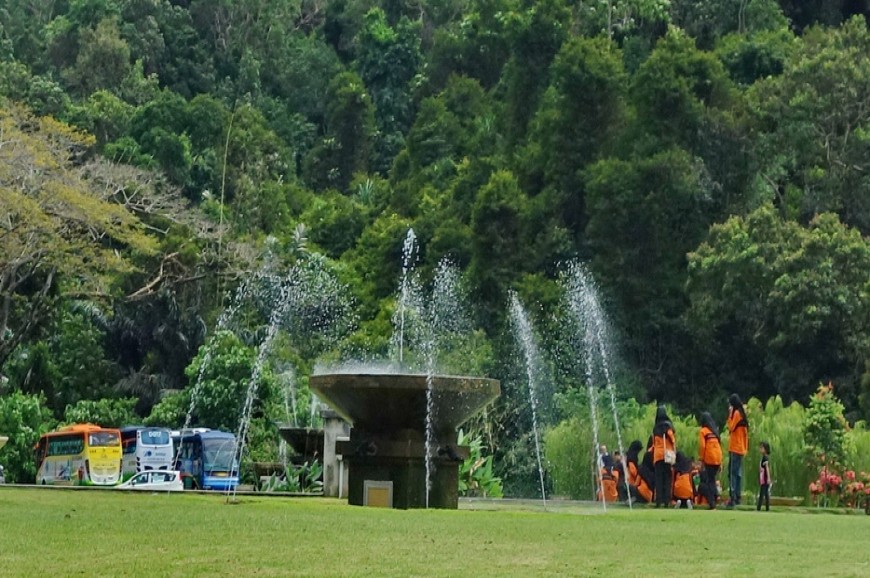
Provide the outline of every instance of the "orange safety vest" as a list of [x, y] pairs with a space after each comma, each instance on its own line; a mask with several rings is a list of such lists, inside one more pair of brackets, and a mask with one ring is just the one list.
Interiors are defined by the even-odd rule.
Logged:
[[727, 425], [730, 433], [728, 451], [740, 455], [746, 455], [748, 451], [748, 426], [746, 421], [740, 412], [732, 409], [730, 411]]
[[664, 460], [664, 455], [666, 447], [672, 451], [676, 451], [675, 445], [676, 444], [674, 431], [669, 429], [664, 436], [653, 436], [653, 463], [657, 463]]
[[711, 429], [705, 426], [700, 429], [699, 436], [699, 456], [702, 463], [712, 466], [720, 466], [722, 463], [722, 452], [720, 442], [716, 435], [712, 431]]
[[[618, 492], [617, 487], [618, 475], [614, 476], [605, 468], [601, 468], [601, 480], [604, 493], [604, 500], [608, 502], [613, 502], [618, 500]], [[601, 500], [601, 490], [598, 491], [598, 499]]]
[[674, 473], [673, 490], [673, 499], [689, 500], [694, 497], [694, 488], [691, 473]]
[[643, 478], [639, 476], [638, 479], [639, 480], [636, 486], [638, 493], [647, 503], [651, 503], [653, 501], [654, 493], [652, 489], [648, 486]]
[[634, 462], [628, 462], [627, 466], [628, 472], [628, 481], [630, 485], [637, 486], [638, 484], [638, 480], [641, 480], [637, 466]]

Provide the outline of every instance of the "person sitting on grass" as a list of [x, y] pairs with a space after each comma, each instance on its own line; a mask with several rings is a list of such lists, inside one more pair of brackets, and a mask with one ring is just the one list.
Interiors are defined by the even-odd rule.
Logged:
[[686, 509], [692, 509], [692, 504], [695, 494], [695, 489], [693, 481], [693, 471], [692, 460], [682, 452], [678, 451], [676, 455], [676, 461], [674, 465], [673, 486], [673, 498], [675, 502], [675, 507]]
[[605, 455], [602, 460], [603, 464], [600, 471], [601, 485], [598, 494], [598, 500], [602, 500], [602, 490], [604, 502], [613, 502], [618, 500], [618, 493], [617, 489], [618, 481], [618, 475], [615, 471], [613, 459], [610, 455]]
[[[632, 501], [648, 503], [652, 501], [653, 493], [650, 485], [641, 474], [641, 466], [639, 463], [639, 453], [644, 448], [640, 440], [635, 440], [630, 445], [625, 457], [628, 485], [628, 491]], [[624, 485], [620, 485], [620, 490], [624, 493], [623, 489]]]

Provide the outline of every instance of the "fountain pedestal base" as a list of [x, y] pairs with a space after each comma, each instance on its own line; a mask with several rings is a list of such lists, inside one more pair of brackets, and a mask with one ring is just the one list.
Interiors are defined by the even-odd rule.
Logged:
[[[338, 443], [337, 451], [343, 455], [343, 460], [349, 465], [348, 502], [352, 505], [366, 505], [365, 490], [366, 482], [392, 482], [392, 507], [400, 509], [426, 508], [426, 471], [425, 446], [423, 442], [408, 439], [404, 440], [378, 438], [352, 429], [350, 441]], [[433, 458], [428, 508], [458, 509], [458, 479], [460, 462], [445, 455]], [[464, 459], [468, 454], [468, 448], [455, 446], [455, 434], [452, 439], [451, 452], [455, 458]]]

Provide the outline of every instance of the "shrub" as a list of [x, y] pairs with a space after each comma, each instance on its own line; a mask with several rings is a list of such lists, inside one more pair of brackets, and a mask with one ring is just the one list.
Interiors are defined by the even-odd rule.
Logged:
[[41, 434], [53, 428], [54, 421], [51, 412], [46, 405], [45, 398], [41, 395], [30, 395], [19, 392], [15, 392], [0, 397], [0, 434], [8, 436], [9, 440], [0, 453], [0, 463], [4, 464], [7, 483], [31, 483], [35, 481], [36, 467], [33, 449]]

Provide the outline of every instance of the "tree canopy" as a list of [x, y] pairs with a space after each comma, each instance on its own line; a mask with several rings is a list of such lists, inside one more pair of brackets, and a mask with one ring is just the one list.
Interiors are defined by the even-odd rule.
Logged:
[[[498, 468], [528, 455], [527, 442], [512, 434], [529, 417], [505, 317], [509, 290], [527, 304], [558, 369], [567, 365], [559, 279], [567, 261], [584, 260], [596, 278], [620, 345], [620, 392], [698, 412], [734, 390], [743, 395], [805, 399], [820, 383], [835, 382], [849, 420], [870, 419], [870, 35], [866, 3], [774, 0], [573, 0], [310, 0], [71, 0], [67, 2], [7, 0], [0, 12], [0, 394], [16, 407], [39, 406], [55, 419], [106, 412], [136, 398], [135, 416], [155, 423], [176, 420], [199, 373], [193, 372], [233, 293], [261, 271], [282, 271], [314, 253], [347, 289], [355, 303], [353, 327], [326, 351], [284, 340], [269, 361], [299, 375], [301, 390], [318, 354], [330, 359], [359, 349], [388, 350], [405, 235], [412, 226], [419, 242], [416, 266], [425, 285], [445, 256], [456, 264], [476, 306], [473, 360], [507, 385], [486, 432]], [[228, 428], [252, 351], [264, 334], [264, 314], [244, 311], [235, 322], [238, 342], [216, 343], [226, 375], [206, 376], [222, 403], [200, 410]], [[584, 377], [553, 377], [549, 415], [571, 418], [558, 405]], [[262, 419], [278, 419], [273, 398]], [[44, 414], [27, 408], [29, 422]]]

